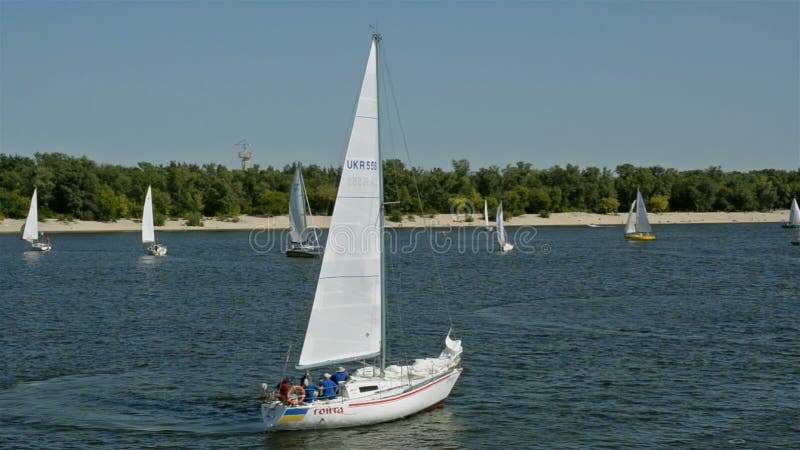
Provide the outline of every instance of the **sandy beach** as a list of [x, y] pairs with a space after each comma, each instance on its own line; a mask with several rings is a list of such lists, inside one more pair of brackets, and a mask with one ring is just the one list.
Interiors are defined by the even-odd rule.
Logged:
[[[649, 214], [650, 221], [653, 225], [668, 224], [766, 223], [781, 223], [788, 220], [789, 210], [777, 210], [769, 212], [721, 212], [687, 213], [677, 212]], [[159, 231], [213, 231], [267, 229], [287, 229], [289, 225], [288, 216], [261, 217], [244, 215], [232, 220], [205, 219], [202, 227], [188, 227], [184, 220], [170, 220], [160, 227], [155, 227]], [[567, 213], [554, 213], [545, 218], [530, 214], [506, 219], [506, 226], [624, 226], [627, 214], [606, 215], [589, 213], [569, 212]], [[135, 232], [140, 230], [141, 226], [138, 220], [126, 219], [114, 222], [76, 221], [62, 222], [51, 218], [40, 222], [39, 231], [46, 233], [92, 233]], [[474, 215], [472, 223], [467, 221], [463, 215], [440, 214], [431, 218], [416, 216], [412, 219], [404, 217], [401, 223], [386, 221], [387, 227], [395, 227], [408, 228], [430, 226], [439, 227], [474, 227], [483, 225], [482, 215]], [[18, 234], [25, 221], [21, 219], [5, 219], [0, 222], [0, 234]], [[315, 216], [309, 219], [310, 224], [320, 228], [329, 228], [330, 216]]]

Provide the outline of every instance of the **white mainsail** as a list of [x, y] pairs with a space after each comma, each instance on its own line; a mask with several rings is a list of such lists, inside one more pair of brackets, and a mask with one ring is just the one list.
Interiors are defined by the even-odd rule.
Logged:
[[488, 202], [486, 199], [484, 202], [484, 215], [485, 225], [488, 229], [489, 226], [488, 209]]
[[37, 190], [35, 187], [32, 197], [28, 213], [22, 236], [22, 239], [32, 243], [38, 239], [38, 213]]
[[636, 221], [636, 232], [643, 233], [652, 233], [652, 228], [649, 222], [643, 198], [641, 194], [637, 188], [636, 212], [637, 216]]
[[290, 212], [289, 216], [290, 222], [290, 235], [292, 243], [301, 243], [305, 242], [307, 228], [305, 202], [306, 195], [300, 166], [298, 163], [292, 186], [290, 197]]
[[797, 199], [793, 199], [791, 205], [790, 210], [789, 225], [796, 227], [800, 227], [800, 207], [798, 207]]
[[496, 215], [497, 238], [498, 242], [502, 248], [506, 243], [506, 237], [504, 228], [503, 211], [502, 202], [500, 202]]
[[142, 216], [142, 243], [155, 243], [155, 237], [153, 219], [152, 197], [151, 186], [148, 186]]
[[376, 356], [381, 353], [383, 326], [382, 295], [382, 170], [379, 147], [377, 66], [376, 43], [373, 39], [360, 93], [330, 227], [314, 301], [302, 350], [297, 368], [311, 368], [361, 358]]
[[636, 205], [636, 199], [631, 204], [627, 221], [625, 229], [625, 233], [628, 234], [635, 233], [636, 229], [635, 218], [634, 213]]

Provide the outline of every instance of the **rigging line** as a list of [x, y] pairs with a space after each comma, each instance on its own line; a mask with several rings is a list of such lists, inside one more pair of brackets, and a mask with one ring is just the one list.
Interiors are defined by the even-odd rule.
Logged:
[[[392, 109], [384, 107], [383, 109], [386, 119], [381, 122], [384, 126], [386, 132], [381, 135], [389, 138], [388, 140], [392, 145], [390, 149], [390, 154], [398, 161], [402, 161], [396, 150], [396, 142], [393, 127], [386, 125], [394, 123], [394, 117]], [[404, 292], [403, 287], [404, 282], [403, 273], [399, 268], [402, 258], [402, 254], [396, 253], [388, 260], [393, 269], [391, 272], [398, 288], [396, 292]], [[396, 314], [397, 332], [402, 342], [410, 342], [408, 333], [405, 326], [403, 310], [403, 302], [396, 300], [395, 305]], [[395, 196], [396, 200], [403, 200], [399, 186], [399, 174], [396, 166], [392, 172], [392, 181], [394, 182]], [[380, 83], [384, 94], [383, 98], [389, 99], [396, 104], [396, 98], [393, 92], [388, 89], [389, 83]], [[394, 237], [394, 249], [397, 251], [401, 246], [399, 241], [400, 237], [399, 231], [395, 228]], [[408, 358], [407, 353], [404, 348], [403, 355], [400, 359], [399, 364], [403, 366], [408, 364]], [[411, 337], [415, 342], [415, 347], [420, 348], [421, 344], [417, 335], [411, 333]], [[384, 72], [389, 73], [388, 65], [382, 58]], [[400, 206], [401, 222], [404, 207]], [[385, 52], [385, 46], [381, 47]], [[399, 201], [392, 203], [402, 203]], [[384, 201], [384, 206], [388, 203]]]
[[[388, 135], [388, 142], [393, 145], [388, 149], [394, 159], [400, 162], [401, 160], [396, 150], [394, 131], [392, 126], [384, 125], [393, 123], [392, 110], [389, 108], [383, 108], [386, 118], [383, 122], [385, 131], [382, 135]], [[395, 193], [395, 199], [399, 201], [391, 203], [401, 203], [402, 199], [400, 193], [399, 184], [398, 180], [399, 176], [396, 169], [392, 171], [392, 179], [394, 183]], [[381, 86], [384, 92], [384, 98], [392, 98], [394, 102], [397, 100], [393, 98], [393, 93], [389, 91], [386, 83], [380, 83], [379, 86]], [[384, 70], [388, 73], [388, 65], [382, 59]], [[402, 216], [402, 207], [401, 205], [401, 218]], [[383, 151], [385, 155], [387, 152]], [[386, 173], [384, 169], [384, 174]]]
[[[392, 115], [392, 108], [382, 107], [383, 118], [380, 122], [383, 130], [380, 135], [384, 143], [390, 143], [389, 149], [382, 145], [382, 151], [384, 158], [383, 165], [388, 154], [396, 160], [401, 161], [396, 149], [396, 142], [393, 128], [391, 125], [394, 121]], [[391, 268], [389, 272], [397, 289], [393, 292], [403, 292], [403, 274], [399, 267], [402, 256], [397, 253], [393, 253], [386, 260]], [[409, 342], [408, 335], [405, 326], [402, 301], [394, 301], [396, 324], [395, 330], [399, 338], [398, 342]], [[399, 187], [399, 175], [395, 167], [390, 176], [394, 185], [394, 199], [402, 200]], [[388, 91], [388, 83], [378, 83], [383, 93], [382, 98], [393, 99], [393, 93]], [[391, 244], [395, 250], [400, 249], [399, 238], [399, 233], [396, 228], [392, 234], [394, 238]], [[402, 203], [400, 201], [386, 202], [384, 197], [384, 215], [386, 211], [386, 205]], [[382, 67], [384, 71], [388, 72], [388, 67], [385, 61], [381, 58]], [[402, 366], [407, 362], [407, 358], [398, 362]], [[386, 165], [384, 165], [384, 181], [387, 181], [386, 176]], [[400, 212], [402, 221], [402, 206]], [[381, 49], [386, 50], [382, 44]], [[411, 335], [414, 339], [416, 336]]]
[[[399, 268], [403, 261], [404, 255], [398, 250], [403, 247], [400, 241], [400, 231], [396, 228], [394, 234], [394, 248], [396, 253], [391, 260], [394, 268], [394, 273], [399, 292], [406, 292], [404, 286], [413, 290], [414, 286], [409, 283], [410, 277], [404, 277], [404, 273]], [[406, 325], [404, 309], [408, 302], [397, 301], [396, 305], [397, 327], [398, 333], [404, 343], [410, 343], [413, 339], [415, 348], [421, 348], [420, 338], [415, 334], [409, 334]], [[403, 204], [404, 199], [400, 189], [398, 164], [394, 165], [392, 172], [392, 179], [394, 186], [395, 197], [397, 200], [401, 223], [404, 211], [408, 205]], [[392, 154], [397, 162], [402, 162], [401, 158], [397, 151], [396, 141], [393, 127], [387, 127], [392, 144]], [[407, 346], [404, 347], [398, 363], [401, 367], [409, 365], [410, 361], [408, 357]], [[389, 123], [399, 122], [399, 116], [393, 113], [392, 108], [386, 108]], [[393, 103], [397, 103], [393, 92], [386, 92], [385, 98], [391, 98]], [[388, 75], [388, 66], [384, 60], [384, 68]], [[384, 89], [388, 90], [389, 83], [384, 83]], [[405, 371], [410, 375], [407, 366]]]
[[[408, 342], [403, 312], [403, 302], [399, 301], [395, 301], [396, 312], [397, 320], [396, 318], [398, 333], [404, 342]], [[400, 254], [395, 254], [391, 259], [391, 263], [393, 267], [393, 273], [397, 287], [396, 292], [405, 292], [402, 288], [404, 280], [402, 271], [399, 268], [401, 256]], [[404, 359], [402, 359], [399, 365], [403, 366], [408, 364], [408, 360], [405, 348], [403, 350], [403, 355], [406, 355]], [[395, 240], [394, 245], [396, 249], [400, 248], [399, 241], [399, 234], [394, 232]]]
[[[420, 189], [409, 151], [406, 137], [400, 116], [399, 107], [399, 103], [396, 97], [390, 70], [388, 68], [388, 52], [383, 44], [383, 58], [385, 69], [386, 77], [392, 97], [398, 124], [403, 144], [409, 164], [411, 167], [412, 178], [417, 195], [418, 207], [423, 218], [423, 222], [428, 230], [429, 236], [433, 231], [432, 227], [426, 226], [430, 223], [424, 217]], [[447, 316], [450, 328], [454, 333], [454, 328], [449, 306], [442, 281], [441, 272], [435, 253], [431, 252], [434, 267], [439, 288], [441, 294], [440, 299], [444, 306]]]
[[[304, 181], [304, 177], [302, 175], [302, 165], [300, 166], [301, 182], [302, 182], [305, 204], [308, 209], [308, 214], [313, 220], [313, 214], [310, 205], [307, 188]], [[311, 222], [311, 228], [312, 228], [316, 245], [319, 245], [319, 237], [317, 234], [317, 229], [315, 225]], [[308, 234], [306, 229], [306, 235]]]
[[[312, 268], [310, 264], [303, 264], [304, 268], [301, 272], [302, 276], [302, 286], [310, 286], [310, 277], [312, 274]], [[290, 339], [289, 347], [287, 351], [287, 354], [285, 359], [283, 371], [281, 377], [282, 381], [286, 374], [288, 364], [291, 360], [291, 355], [293, 344], [292, 345], [293, 340]], [[294, 323], [292, 330], [301, 330], [300, 325], [303, 318], [302, 314], [295, 314]], [[315, 286], [311, 293], [311, 306], [309, 309], [309, 318], [310, 316], [310, 310], [313, 306]], [[302, 292], [303, 298], [309, 298], [309, 296], [304, 292]], [[309, 305], [306, 300], [304, 304]], [[299, 355], [296, 361], [299, 362]]]

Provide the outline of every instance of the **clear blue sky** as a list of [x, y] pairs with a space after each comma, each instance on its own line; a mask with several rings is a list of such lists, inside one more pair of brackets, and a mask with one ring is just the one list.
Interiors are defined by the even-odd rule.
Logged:
[[468, 158], [474, 168], [528, 161], [538, 168], [571, 164], [613, 167], [624, 162], [688, 169], [720, 165], [725, 170], [798, 167], [800, 163], [800, 9], [797, 1], [531, 2], [173, 2], [0, 2], [0, 152], [30, 156], [37, 151], [85, 155], [101, 163], [133, 165], [140, 161], [239, 164], [234, 144], [244, 138], [250, 142], [256, 164], [280, 166], [296, 161], [340, 166], [369, 44], [370, 24], [377, 23], [383, 38], [414, 166], [450, 168], [450, 159]]

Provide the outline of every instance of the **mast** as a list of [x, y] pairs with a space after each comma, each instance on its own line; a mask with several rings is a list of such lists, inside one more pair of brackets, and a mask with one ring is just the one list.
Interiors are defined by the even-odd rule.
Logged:
[[[386, 309], [385, 266], [384, 243], [384, 222], [385, 210], [383, 180], [383, 169], [381, 152], [380, 129], [380, 119], [378, 121], [377, 133], [378, 137], [378, 161], [377, 161], [379, 176], [380, 226], [379, 232], [380, 236], [379, 240], [380, 260], [381, 269], [380, 276], [381, 306], [381, 329], [380, 372], [382, 377], [385, 376], [386, 356]], [[378, 49], [381, 39], [381, 35], [376, 32], [372, 32], [372, 38], [375, 43], [376, 71], [376, 116], [380, 118], [380, 94], [379, 70], [380, 62]]]

